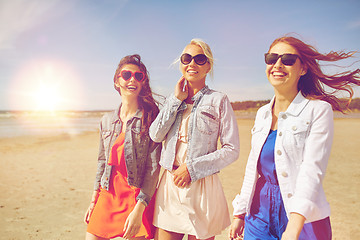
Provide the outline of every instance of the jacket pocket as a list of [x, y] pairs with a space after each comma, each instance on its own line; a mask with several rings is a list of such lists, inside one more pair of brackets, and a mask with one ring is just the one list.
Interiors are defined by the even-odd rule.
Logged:
[[219, 120], [218, 115], [212, 106], [203, 106], [198, 109], [197, 114], [196, 124], [197, 128], [200, 132], [205, 134], [210, 135], [215, 132], [218, 131], [219, 125]]
[[252, 137], [251, 138], [251, 143], [253, 150], [256, 150], [256, 152], [258, 148], [262, 148], [262, 144], [261, 144], [264, 138], [264, 134], [263, 132], [264, 126], [260, 124], [255, 124], [251, 130]]
[[295, 121], [291, 123], [290, 122], [286, 129], [283, 143], [284, 149], [287, 149], [292, 156], [297, 156], [293, 159], [297, 162], [294, 164], [298, 165], [301, 164], [302, 160], [302, 156], [306, 140], [308, 134], [309, 126], [309, 122], [299, 121]]

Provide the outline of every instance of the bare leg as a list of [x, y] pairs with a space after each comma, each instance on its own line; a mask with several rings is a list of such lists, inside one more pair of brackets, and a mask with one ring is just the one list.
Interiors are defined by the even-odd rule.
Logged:
[[104, 238], [96, 236], [88, 232], [86, 232], [86, 240], [109, 240], [106, 238]]
[[184, 234], [177, 233], [168, 231], [158, 228], [157, 227], [155, 234], [155, 240], [182, 240], [184, 235]]
[[[194, 236], [193, 235], [189, 235], [188, 238], [188, 240], [201, 240], [199, 239], [198, 239]], [[200, 239], [203, 240], [214, 240], [215, 238], [215, 236], [205, 239]]]

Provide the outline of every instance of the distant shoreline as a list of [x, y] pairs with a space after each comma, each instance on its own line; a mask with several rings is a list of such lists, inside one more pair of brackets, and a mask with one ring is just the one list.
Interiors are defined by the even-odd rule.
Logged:
[[[235, 110], [235, 115], [237, 119], [255, 119], [256, 115], [257, 109], [253, 109], [251, 110]], [[334, 111], [334, 119], [345, 119], [343, 118], [349, 119], [347, 118], [356, 119], [360, 119], [360, 112], [358, 111], [351, 112], [344, 114], [338, 111]]]

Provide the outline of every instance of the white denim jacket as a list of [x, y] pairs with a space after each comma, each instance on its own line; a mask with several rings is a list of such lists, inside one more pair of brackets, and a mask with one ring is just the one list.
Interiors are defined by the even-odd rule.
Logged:
[[[293, 212], [301, 214], [306, 218], [306, 222], [313, 222], [324, 218], [330, 216], [330, 208], [325, 196], [324, 190], [322, 185], [329, 159], [333, 137], [333, 113], [331, 105], [324, 101], [307, 99], [299, 92], [286, 111], [279, 113], [278, 120], [278, 127], [274, 151], [276, 171], [281, 193], [287, 215]], [[259, 156], [270, 130], [272, 121], [272, 108], [275, 96], [270, 103], [260, 108], [257, 113], [254, 126], [252, 130], [251, 151], [249, 156], [244, 179], [241, 191], [235, 198], [233, 202], [234, 211], [234, 215], [249, 213], [256, 184], [259, 175], [257, 171], [257, 165]]]
[[[225, 94], [212, 90], [206, 86], [191, 98], [194, 102], [189, 121], [188, 144], [186, 160], [187, 166], [192, 182], [218, 172], [224, 167], [237, 160], [239, 153], [239, 137], [237, 123], [234, 113], [229, 100]], [[170, 171], [172, 170], [175, 158], [179, 129], [183, 113], [186, 108], [186, 104], [178, 99], [172, 94], [166, 101], [159, 114], [150, 127], [149, 132], [151, 139], [155, 142], [160, 142], [164, 141], [160, 162], [161, 166]], [[217, 149], [219, 137], [220, 138], [221, 148]]]

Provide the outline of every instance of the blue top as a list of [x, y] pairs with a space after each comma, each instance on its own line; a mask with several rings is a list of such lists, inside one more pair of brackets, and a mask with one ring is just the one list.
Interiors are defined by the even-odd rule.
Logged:
[[[257, 239], [281, 239], [282, 234], [285, 230], [288, 221], [281, 194], [276, 173], [276, 169], [274, 159], [274, 150], [277, 131], [270, 130], [270, 132], [260, 154], [257, 166], [257, 170], [260, 176], [257, 181], [254, 196], [249, 215], [245, 219], [244, 240]], [[316, 222], [305, 224], [301, 233], [299, 239], [331, 239], [331, 228], [329, 218], [324, 219]]]

